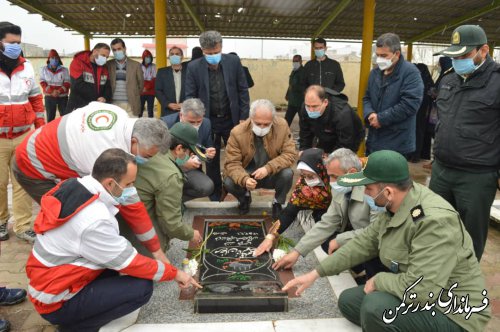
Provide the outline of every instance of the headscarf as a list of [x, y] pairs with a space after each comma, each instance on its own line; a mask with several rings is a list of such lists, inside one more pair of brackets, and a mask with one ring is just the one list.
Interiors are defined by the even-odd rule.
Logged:
[[153, 58], [152, 54], [149, 50], [145, 49], [142, 54], [142, 63], [144, 66], [148, 66], [152, 64], [152, 62], [150, 64], [146, 64], [145, 62], [145, 58], [147, 57], [151, 57], [152, 61], [153, 60]]
[[331, 189], [329, 182], [329, 176], [323, 163], [323, 149], [312, 148], [303, 151], [299, 161], [304, 163], [317, 174], [323, 183], [323, 185], [311, 187], [308, 186], [303, 176], [300, 176], [297, 182], [290, 198], [290, 204], [300, 207], [317, 210], [327, 209], [330, 204], [332, 198]]
[[48, 54], [47, 60], [46, 63], [48, 65], [50, 65], [50, 58], [56, 58], [58, 61], [58, 66], [55, 68], [58, 68], [63, 65], [62, 61], [58, 53], [55, 49], [51, 49]]

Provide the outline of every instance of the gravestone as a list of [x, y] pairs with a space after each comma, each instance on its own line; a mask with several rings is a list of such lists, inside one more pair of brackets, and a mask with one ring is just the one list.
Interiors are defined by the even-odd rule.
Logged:
[[195, 312], [200, 313], [268, 312], [279, 312], [288, 311], [288, 294], [280, 290], [283, 286], [278, 273], [271, 268], [273, 261], [271, 255], [266, 253], [258, 257], [253, 257], [253, 253], [256, 248], [265, 237], [265, 225], [262, 218], [250, 218], [226, 219], [205, 217], [203, 223], [204, 236], [208, 238], [200, 263], [199, 281], [205, 287], [195, 295]]

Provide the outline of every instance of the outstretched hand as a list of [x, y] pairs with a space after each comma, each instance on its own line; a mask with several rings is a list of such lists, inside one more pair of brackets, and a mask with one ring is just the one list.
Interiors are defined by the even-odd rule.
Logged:
[[288, 282], [282, 289], [283, 291], [287, 291], [292, 288], [297, 287], [297, 289], [295, 293], [295, 295], [299, 296], [304, 290], [308, 288], [320, 277], [317, 271], [316, 270], [312, 270], [311, 272], [295, 278]]
[[174, 279], [178, 284], [181, 289], [185, 289], [191, 287], [191, 285], [199, 289], [203, 288], [193, 277], [184, 272], [180, 270], [178, 270], [175, 278]]
[[261, 255], [265, 252], [269, 252], [273, 245], [273, 241], [267, 238], [263, 240], [254, 252], [254, 257], [257, 257]]
[[293, 250], [287, 254], [272, 265], [272, 268], [276, 270], [283, 269], [291, 269], [293, 266], [297, 261], [300, 255], [298, 251], [294, 250]]

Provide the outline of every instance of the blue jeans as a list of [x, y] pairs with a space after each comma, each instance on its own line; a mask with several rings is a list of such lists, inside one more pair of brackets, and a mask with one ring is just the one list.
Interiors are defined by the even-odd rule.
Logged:
[[48, 314], [42, 314], [41, 316], [52, 324], [59, 325], [59, 331], [69, 331], [73, 332], [84, 331], [98, 331], [100, 327], [104, 326], [111, 321], [124, 316], [138, 309], [148, 302], [153, 292], [153, 282], [150, 280], [142, 279], [129, 276], [119, 276], [117, 272], [112, 270], [106, 270], [97, 278], [85, 287], [76, 295], [68, 301], [64, 303], [61, 308]]

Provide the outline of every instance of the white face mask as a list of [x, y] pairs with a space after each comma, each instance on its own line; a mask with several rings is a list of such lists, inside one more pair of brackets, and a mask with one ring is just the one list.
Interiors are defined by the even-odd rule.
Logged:
[[304, 178], [305, 181], [308, 186], [311, 187], [317, 186], [321, 184], [322, 183], [320, 179], [317, 178], [311, 179]]
[[268, 134], [270, 130], [272, 125], [267, 126], [269, 127], [262, 128], [254, 124], [253, 123], [252, 130], [256, 136], [262, 137]]
[[392, 58], [394, 57], [389, 58], [389, 59], [382, 57], [377, 57], [376, 62], [380, 70], [385, 70], [389, 68], [393, 65]]
[[295, 70], [299, 69], [301, 64], [299, 63], [301, 62], [293, 62], [292, 67], [293, 65], [293, 70]]
[[198, 132], [201, 126], [201, 124], [196, 126], [193, 125], [194, 129], [195, 128]]
[[106, 64], [106, 60], [107, 60], [105, 56], [99, 55], [95, 58], [95, 62], [98, 66], [102, 66]]
[[330, 182], [331, 189], [334, 191], [338, 192], [342, 194], [346, 194], [351, 192], [352, 191], [352, 187], [346, 187], [338, 185], [336, 181], [334, 182]]

